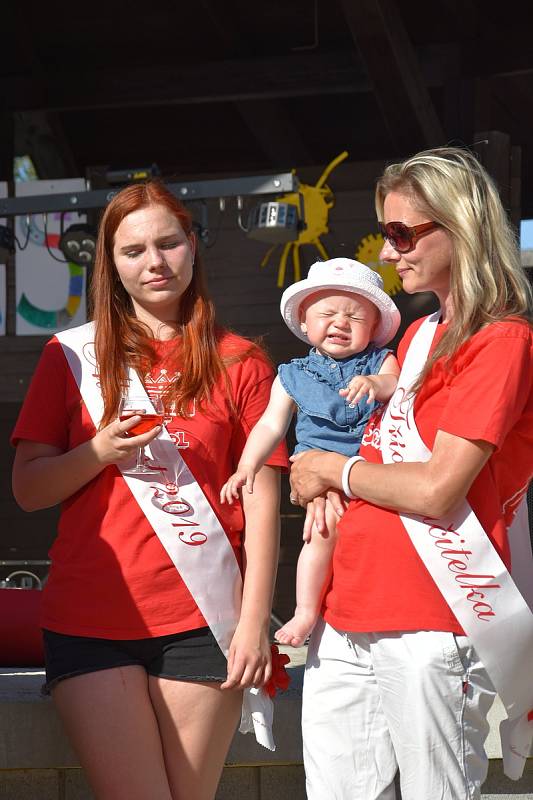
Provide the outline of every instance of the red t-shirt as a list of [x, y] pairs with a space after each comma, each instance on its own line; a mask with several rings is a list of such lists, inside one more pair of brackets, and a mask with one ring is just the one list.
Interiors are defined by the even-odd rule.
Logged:
[[[494, 444], [494, 452], [473, 483], [467, 498], [484, 529], [507, 566], [510, 562], [506, 531], [517, 503], [523, 496], [533, 472], [533, 336], [528, 324], [516, 321], [494, 323], [481, 330], [459, 349], [449, 365], [439, 358], [415, 399], [414, 413], [418, 430], [427, 447], [432, 449], [437, 431], [441, 430], [469, 440], [482, 440]], [[339, 629], [363, 632], [414, 630], [442, 630], [462, 634], [462, 629], [415, 550], [397, 513], [357, 499], [352, 502], [339, 525], [339, 538], [335, 552], [332, 584], [324, 602], [324, 616], [330, 624]], [[368, 461], [381, 462], [379, 446], [379, 419], [370, 420], [360, 452]], [[398, 355], [401, 365], [414, 334], [421, 324], [421, 319], [409, 327], [399, 346]], [[432, 348], [436, 345], [445, 328], [439, 324]]]
[[[164, 635], [205, 626], [205, 621], [180, 576], [128, 488], [117, 467], [112, 464], [62, 504], [57, 537], [49, 553], [52, 563], [43, 598], [42, 626], [66, 634], [130, 639]], [[273, 376], [272, 368], [256, 347], [250, 354], [230, 364], [228, 371], [236, 413], [232, 413], [223, 379], [218, 380], [207, 408], [193, 408], [186, 418], [172, 416], [167, 428], [225, 530], [240, 563], [244, 519], [240, 502], [220, 505], [219, 490], [235, 468], [249, 432], [267, 406]], [[45, 347], [30, 386], [12, 436], [14, 445], [22, 439], [53, 445], [67, 451], [92, 438], [96, 433], [59, 342], [53, 337]], [[163, 392], [169, 382], [179, 377], [168, 370], [166, 358], [171, 342], [154, 343], [160, 359], [144, 380], [149, 394]], [[228, 332], [221, 342], [222, 355], [244, 354], [250, 343]], [[268, 464], [286, 468], [288, 463], [285, 445], [281, 445], [268, 460]]]

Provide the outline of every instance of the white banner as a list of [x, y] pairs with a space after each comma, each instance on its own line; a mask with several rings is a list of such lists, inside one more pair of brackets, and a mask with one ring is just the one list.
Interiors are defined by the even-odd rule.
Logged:
[[[123, 472], [123, 476], [131, 492], [182, 578], [226, 657], [240, 615], [242, 588], [241, 574], [233, 549], [217, 517], [165, 428], [162, 431], [150, 445], [151, 458], [160, 470], [160, 475], [129, 475]], [[94, 325], [89, 324], [57, 334], [87, 409], [97, 428], [103, 413], [103, 404], [98, 385], [96, 361], [94, 351]], [[242, 733], [254, 731], [258, 742], [270, 750], [275, 749], [272, 731], [273, 707], [271, 699], [263, 689], [249, 689], [244, 692], [242, 717], [240, 729]], [[145, 390], [137, 374], [129, 369], [129, 391], [134, 395], [145, 394]]]
[[[6, 315], [7, 311], [6, 292], [6, 266], [4, 261], [0, 265], [0, 335], [6, 335]], [[7, 182], [0, 182], [0, 197], [5, 199], [8, 195], [7, 186]], [[0, 225], [6, 225], [6, 218], [0, 218]]]
[[5, 337], [6, 331], [6, 315], [7, 311], [6, 296], [6, 265], [1, 263], [0, 264], [0, 335]]
[[[405, 514], [399, 515], [414, 546], [446, 601], [478, 653], [510, 717], [500, 725], [505, 773], [515, 780], [521, 776], [533, 736], [533, 725], [526, 717], [533, 708], [533, 615], [466, 499], [457, 510], [445, 518], [437, 519]], [[384, 463], [427, 461], [432, 457], [417, 429], [413, 413], [414, 397], [408, 392], [426, 361], [436, 328], [439, 314], [435, 314], [425, 320], [413, 338], [408, 350], [396, 390], [381, 421], [381, 450]], [[523, 530], [524, 518], [521, 511], [510, 531], [510, 535], [529, 539], [529, 525]], [[529, 559], [529, 576], [533, 580], [533, 564]]]

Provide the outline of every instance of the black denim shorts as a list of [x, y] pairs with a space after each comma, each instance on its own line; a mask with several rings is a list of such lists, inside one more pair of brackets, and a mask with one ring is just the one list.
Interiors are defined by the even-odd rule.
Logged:
[[74, 676], [122, 666], [137, 665], [143, 666], [149, 675], [171, 679], [188, 681], [221, 682], [227, 678], [227, 662], [210, 629], [206, 627], [199, 629], [163, 636], [131, 640], [123, 640], [67, 635], [43, 629], [46, 673], [46, 682], [42, 690], [45, 695], [61, 680]]

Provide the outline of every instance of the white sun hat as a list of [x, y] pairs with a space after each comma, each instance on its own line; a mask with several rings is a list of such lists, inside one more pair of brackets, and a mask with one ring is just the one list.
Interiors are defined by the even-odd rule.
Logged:
[[315, 263], [310, 267], [307, 278], [291, 285], [284, 292], [281, 299], [280, 308], [283, 319], [291, 331], [300, 339], [307, 342], [307, 336], [301, 331], [299, 310], [302, 302], [310, 295], [322, 290], [344, 291], [363, 296], [372, 302], [380, 311], [380, 320], [373, 337], [374, 344], [382, 347], [394, 337], [400, 324], [400, 313], [394, 302], [383, 290], [383, 280], [376, 271], [355, 260], [342, 257]]

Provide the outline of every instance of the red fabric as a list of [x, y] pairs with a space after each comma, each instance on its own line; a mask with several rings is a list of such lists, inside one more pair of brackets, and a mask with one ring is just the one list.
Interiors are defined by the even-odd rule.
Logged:
[[[50, 552], [52, 566], [43, 594], [42, 626], [56, 632], [110, 638], [140, 638], [194, 629], [206, 624], [186, 587], [115, 466], [109, 466], [62, 505], [58, 534]], [[234, 470], [249, 432], [267, 405], [273, 373], [265, 359], [257, 352], [227, 367], [237, 414], [231, 413], [222, 378], [217, 385], [207, 409], [201, 412], [193, 408], [188, 418], [173, 417], [167, 428], [177, 441], [188, 446], [180, 452], [212, 506], [228, 536], [240, 562], [243, 515], [240, 503], [221, 505], [218, 499], [220, 488]], [[58, 341], [54, 337], [45, 347], [12, 436], [14, 445], [21, 439], [50, 444], [66, 451], [93, 437], [95, 431]], [[160, 363], [146, 378], [148, 392], [161, 391], [174, 376], [165, 367], [165, 354], [169, 343], [158, 343]], [[234, 334], [227, 334], [222, 343], [222, 352], [226, 354], [242, 353], [250, 344]], [[268, 460], [268, 464], [287, 468], [287, 449], [282, 444]]]
[[286, 691], [290, 683], [290, 677], [286, 669], [286, 665], [290, 664], [290, 657], [286, 654], [280, 654], [278, 646], [274, 644], [271, 645], [272, 663], [272, 673], [271, 677], [264, 687], [265, 691], [271, 698], [275, 697], [278, 689]]
[[0, 588], [0, 666], [42, 666], [44, 662], [44, 652], [41, 629], [39, 623], [42, 595], [41, 591], [37, 589], [28, 589]]
[[[529, 326], [519, 322], [506, 322], [489, 325], [464, 344], [449, 365], [438, 361], [415, 399], [415, 418], [419, 432], [427, 447], [431, 450], [438, 429], [469, 440], [485, 440], [497, 448], [475, 480], [467, 497], [480, 522], [508, 567], [509, 555], [506, 530], [518, 502], [524, 495], [533, 470], [533, 336]], [[339, 526], [339, 540], [335, 550], [333, 581], [325, 600], [324, 614], [327, 621], [336, 628], [364, 632], [432, 629], [463, 633], [461, 628], [416, 552], [396, 512], [380, 508], [363, 501], [352, 501]], [[360, 453], [369, 461], [380, 462], [378, 420], [370, 420]], [[409, 328], [399, 346], [399, 360], [402, 364], [409, 344], [420, 324], [420, 319]], [[438, 326], [433, 348], [443, 332], [443, 326]]]

